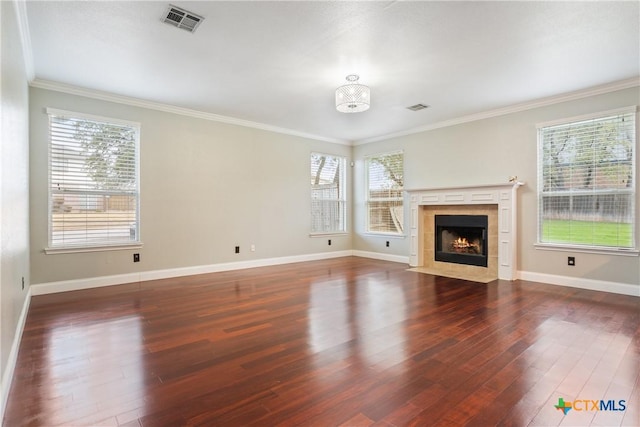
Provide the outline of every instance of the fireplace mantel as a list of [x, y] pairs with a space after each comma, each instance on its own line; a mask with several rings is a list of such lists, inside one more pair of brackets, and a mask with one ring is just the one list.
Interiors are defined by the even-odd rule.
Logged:
[[420, 267], [424, 265], [423, 256], [424, 252], [423, 225], [420, 219], [420, 206], [480, 205], [497, 205], [498, 209], [498, 279], [515, 280], [517, 276], [517, 191], [524, 182], [512, 182], [504, 184], [480, 185], [461, 187], [418, 189], [407, 190], [410, 197], [411, 210], [410, 219], [410, 266], [415, 267]]

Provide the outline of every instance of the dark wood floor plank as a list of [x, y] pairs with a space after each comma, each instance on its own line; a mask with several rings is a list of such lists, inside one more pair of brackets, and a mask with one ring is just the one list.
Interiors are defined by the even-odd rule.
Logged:
[[[406, 271], [406, 265], [362, 258], [343, 258], [185, 277], [32, 297], [3, 426], [99, 425], [136, 427], [175, 426], [407, 426], [444, 425], [448, 426], [605, 425], [640, 425], [640, 298], [520, 281], [483, 284]], [[570, 412], [566, 416], [554, 407], [560, 396], [569, 401], [576, 399], [626, 400], [626, 411]]]

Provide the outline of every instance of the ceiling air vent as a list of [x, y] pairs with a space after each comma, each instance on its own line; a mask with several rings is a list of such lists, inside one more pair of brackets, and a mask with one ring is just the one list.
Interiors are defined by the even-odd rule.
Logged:
[[422, 104], [417, 104], [413, 105], [406, 108], [412, 111], [417, 111], [425, 109], [429, 107], [428, 105]]
[[163, 22], [188, 31], [193, 33], [199, 25], [204, 19], [203, 17], [170, 4], [163, 18]]

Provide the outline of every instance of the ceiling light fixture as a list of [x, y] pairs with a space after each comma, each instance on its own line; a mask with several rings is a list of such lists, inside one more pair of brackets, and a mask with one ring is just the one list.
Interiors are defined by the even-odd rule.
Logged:
[[370, 106], [370, 89], [368, 86], [357, 83], [359, 76], [354, 74], [352, 74], [345, 77], [348, 83], [337, 88], [335, 94], [336, 109], [340, 112], [347, 113], [353, 113], [362, 112], [368, 110]]

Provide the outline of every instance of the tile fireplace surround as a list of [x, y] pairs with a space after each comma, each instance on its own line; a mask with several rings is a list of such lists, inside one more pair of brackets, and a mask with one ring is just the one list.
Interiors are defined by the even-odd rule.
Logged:
[[[514, 183], [460, 187], [407, 190], [410, 197], [410, 265], [423, 272], [481, 282], [486, 282], [497, 279], [516, 280], [517, 274], [517, 191], [523, 182], [512, 182]], [[487, 215], [489, 222], [488, 233], [489, 258], [487, 267], [471, 266], [434, 261], [434, 216], [437, 214]]]

